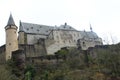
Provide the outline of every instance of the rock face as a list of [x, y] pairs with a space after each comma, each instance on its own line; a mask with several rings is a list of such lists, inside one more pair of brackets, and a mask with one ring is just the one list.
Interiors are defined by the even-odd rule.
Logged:
[[23, 70], [25, 67], [25, 54], [23, 50], [17, 50], [12, 52], [12, 58], [14, 62], [15, 60], [16, 65], [16, 67], [17, 65], [19, 69]]

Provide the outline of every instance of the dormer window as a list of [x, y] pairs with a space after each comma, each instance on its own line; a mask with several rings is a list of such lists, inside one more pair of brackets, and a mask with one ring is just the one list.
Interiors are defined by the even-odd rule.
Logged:
[[65, 27], [67, 25], [66, 21], [65, 23]]
[[39, 32], [39, 29], [36, 30]]
[[42, 28], [42, 26], [39, 27]]
[[29, 28], [26, 29], [29, 30]]

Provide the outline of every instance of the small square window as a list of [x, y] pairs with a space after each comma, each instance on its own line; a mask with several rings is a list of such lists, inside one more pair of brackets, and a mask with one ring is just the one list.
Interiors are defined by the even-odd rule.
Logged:
[[8, 44], [11, 45], [11, 43]]
[[39, 32], [39, 29], [36, 30]]
[[76, 36], [76, 34], [73, 35]]
[[29, 28], [26, 29], [29, 30]]
[[42, 26], [39, 27], [42, 28]]
[[76, 42], [76, 40], [73, 41]]
[[70, 39], [69, 42], [70, 43], [71, 43]]

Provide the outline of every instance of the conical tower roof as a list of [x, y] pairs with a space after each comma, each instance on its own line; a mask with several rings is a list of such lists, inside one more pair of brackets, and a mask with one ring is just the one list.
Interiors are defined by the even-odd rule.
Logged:
[[8, 21], [7, 26], [16, 26], [12, 16], [12, 15], [11, 13]]

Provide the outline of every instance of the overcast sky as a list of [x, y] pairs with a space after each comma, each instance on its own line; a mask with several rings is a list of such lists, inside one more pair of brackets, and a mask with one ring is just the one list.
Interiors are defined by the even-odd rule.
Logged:
[[101, 37], [105, 43], [115, 43], [120, 42], [120, 29], [119, 31], [120, 23], [120, 0], [0, 0], [0, 45], [6, 44], [5, 43], [5, 32], [4, 28], [6, 25], [7, 24], [10, 13], [11, 12], [13, 16], [15, 22], [18, 27], [19, 27], [19, 20], [23, 21], [21, 22], [26, 22], [39, 24], [55, 26], [56, 25], [58, 26], [67, 22], [67, 24], [72, 26], [73, 27], [78, 30], [84, 30], [89, 31], [90, 25], [91, 24], [93, 31], [97, 33], [99, 37]]

